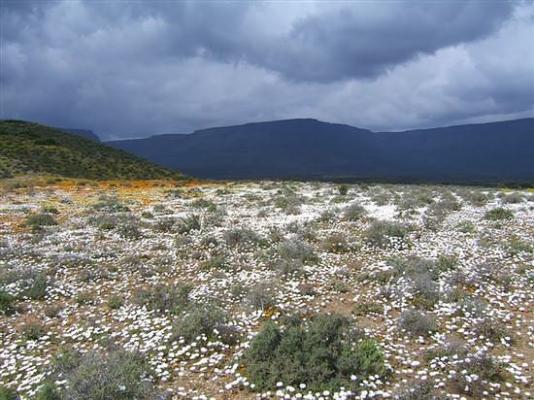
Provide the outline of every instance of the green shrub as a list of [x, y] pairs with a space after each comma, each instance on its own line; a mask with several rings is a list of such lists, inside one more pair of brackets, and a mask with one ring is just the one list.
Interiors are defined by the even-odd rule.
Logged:
[[30, 228], [35, 231], [41, 230], [44, 227], [57, 225], [57, 222], [51, 214], [47, 213], [35, 213], [33, 214], [29, 214], [26, 218], [24, 224], [25, 226]]
[[474, 233], [476, 232], [476, 228], [474, 224], [470, 221], [462, 221], [464, 222], [460, 222], [457, 226], [458, 231], [462, 232], [463, 233]]
[[190, 205], [194, 208], [201, 208], [205, 209], [209, 211], [214, 211], [217, 209], [217, 205], [213, 202], [212, 201], [200, 198], [201, 199], [194, 200]]
[[102, 196], [99, 201], [92, 206], [93, 210], [110, 213], [128, 212], [131, 210], [127, 206], [123, 204], [115, 197]]
[[247, 294], [247, 299], [250, 305], [257, 309], [265, 310], [266, 309], [275, 306], [275, 299], [273, 294], [272, 285], [263, 282], [256, 285], [249, 290]]
[[326, 237], [322, 245], [324, 250], [333, 253], [344, 253], [350, 251], [350, 246], [346, 239], [345, 235], [339, 233], [335, 233]]
[[105, 353], [101, 352], [91, 351], [83, 355], [74, 352], [62, 353], [55, 363], [55, 374], [61, 374], [61, 378], [66, 380], [66, 389], [61, 391], [61, 398], [70, 399], [99, 400], [107, 399], [120, 400], [151, 400], [158, 397], [149, 379], [151, 372], [146, 361], [138, 354], [122, 350], [113, 350]]
[[38, 273], [31, 277], [30, 281], [27, 286], [22, 292], [22, 296], [26, 297], [33, 300], [43, 300], [46, 295], [48, 284], [47, 276], [43, 273]]
[[[383, 353], [372, 339], [364, 339], [350, 330], [350, 325], [347, 319], [338, 315], [319, 315], [306, 322], [297, 317], [288, 318], [283, 329], [271, 322], [267, 322], [246, 351], [243, 360], [246, 374], [251, 382], [255, 384], [258, 391], [271, 390], [276, 388], [276, 383], [280, 381], [287, 385], [297, 386], [301, 383], [305, 383], [310, 391], [337, 390], [342, 386], [355, 390], [361, 381], [370, 375], [382, 375], [385, 371]], [[358, 376], [355, 381], [351, 380], [352, 375]]]
[[215, 254], [211, 255], [209, 259], [205, 261], [201, 264], [201, 268], [204, 270], [225, 270], [229, 268], [227, 257], [224, 253], [219, 253], [221, 254]]
[[286, 260], [299, 261], [303, 263], [315, 263], [318, 261], [318, 257], [311, 246], [305, 242], [298, 239], [289, 239], [279, 244], [276, 248], [277, 254], [281, 259]]
[[195, 305], [178, 317], [173, 324], [173, 339], [182, 338], [187, 342], [191, 342], [199, 336], [205, 336], [209, 339], [219, 339], [226, 343], [234, 342], [235, 336], [235, 332], [226, 325], [227, 317], [223, 310], [214, 305]]
[[348, 185], [344, 184], [338, 186], [338, 192], [341, 196], [345, 196], [348, 192], [349, 188]]
[[0, 400], [18, 400], [19, 398], [15, 390], [14, 389], [10, 389], [4, 386], [0, 386]]
[[372, 302], [361, 302], [363, 303], [358, 303], [354, 308], [354, 314], [360, 316], [365, 316], [371, 314], [381, 314], [383, 311], [383, 306], [378, 303]]
[[428, 336], [437, 329], [437, 325], [434, 317], [420, 312], [416, 310], [410, 309], [412, 310], [407, 310], [401, 313], [399, 320], [399, 327], [403, 330], [409, 333], [420, 336]]
[[257, 233], [247, 228], [235, 228], [225, 231], [223, 234], [223, 239], [229, 247], [243, 247], [248, 245], [252, 245], [259, 242], [260, 238]]
[[139, 228], [134, 224], [136, 223], [127, 223], [120, 225], [117, 229], [117, 231], [120, 237], [121, 237], [128, 240], [137, 240], [141, 238], [142, 237], [142, 233]]
[[118, 309], [122, 307], [124, 303], [124, 298], [120, 295], [112, 295], [108, 300], [107, 305], [109, 308], [113, 310]]
[[382, 248], [388, 247], [391, 243], [391, 239], [394, 238], [398, 240], [404, 240], [409, 232], [409, 227], [404, 224], [386, 221], [376, 221], [365, 231], [365, 239], [370, 245]]
[[183, 234], [184, 233], [188, 233], [193, 230], [201, 230], [201, 219], [200, 215], [196, 214], [192, 214], [187, 216], [180, 219], [179, 218], [178, 225], [178, 232]]
[[159, 313], [164, 313], [168, 312], [173, 313], [180, 313], [189, 303], [189, 294], [193, 288], [190, 284], [181, 283], [175, 286], [173, 285], [168, 285], [158, 284], [145, 289], [139, 289], [134, 295], [134, 302], [137, 304], [146, 306], [148, 310], [153, 310]]
[[31, 318], [24, 323], [21, 328], [21, 332], [23, 337], [28, 340], [36, 340], [45, 334], [45, 329], [43, 325], [39, 320]]
[[15, 298], [7, 292], [1, 289], [0, 290], [0, 313], [5, 314], [3, 315], [8, 315], [12, 314], [15, 310], [14, 304], [15, 300]]
[[366, 213], [366, 211], [364, 207], [358, 204], [355, 203], [348, 206], [348, 207], [343, 210], [343, 217], [345, 220], [352, 221], [357, 221], [361, 219]]
[[51, 382], [45, 382], [38, 390], [36, 395], [35, 400], [62, 400], [59, 391], [58, 387], [53, 383]]
[[484, 217], [488, 220], [495, 221], [510, 220], [514, 218], [514, 215], [512, 211], [502, 208], [496, 208], [486, 212]]
[[522, 202], [526, 199], [524, 197], [521, 193], [515, 192], [503, 196], [502, 200], [504, 203], [513, 204], [517, 204]]
[[488, 381], [494, 383], [503, 383], [510, 375], [505, 368], [505, 364], [495, 361], [492, 357], [485, 354], [480, 354], [469, 357], [457, 365], [458, 370], [465, 371], [460, 374], [456, 374], [452, 382], [458, 392], [465, 394], [474, 399], [480, 399], [487, 398], [487, 385], [481, 381]]
[[513, 238], [509, 240], [506, 246], [507, 251], [510, 256], [514, 256], [524, 252], [525, 253], [532, 253], [533, 251], [533, 245], [516, 237], [513, 237]]

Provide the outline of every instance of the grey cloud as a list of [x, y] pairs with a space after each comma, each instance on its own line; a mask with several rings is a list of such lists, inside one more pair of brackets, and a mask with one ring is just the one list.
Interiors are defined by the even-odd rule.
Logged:
[[55, 125], [93, 129], [107, 137], [130, 137], [162, 132], [185, 132], [204, 127], [278, 118], [311, 117], [348, 123], [376, 129], [398, 129], [460, 122], [495, 115], [521, 115], [532, 111], [532, 74], [534, 51], [531, 43], [534, 7], [527, 3], [513, 3], [499, 2], [403, 3], [393, 2], [359, 3], [297, 3], [189, 2], [93, 2], [88, 1], [40, 2], [37, 8], [25, 1], [25, 7], [3, 9], [2, 66], [3, 117], [30, 119]]

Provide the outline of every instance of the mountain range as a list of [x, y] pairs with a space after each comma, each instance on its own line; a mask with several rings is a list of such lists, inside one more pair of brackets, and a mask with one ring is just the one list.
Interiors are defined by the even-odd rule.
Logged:
[[370, 180], [402, 182], [483, 183], [534, 183], [534, 117], [517, 120], [395, 132], [376, 132], [347, 125], [322, 122], [314, 119], [297, 119], [263, 122], [199, 130], [189, 134], [163, 134], [140, 139], [110, 141], [105, 144], [124, 150], [163, 166], [196, 177], [216, 179], [266, 179]]

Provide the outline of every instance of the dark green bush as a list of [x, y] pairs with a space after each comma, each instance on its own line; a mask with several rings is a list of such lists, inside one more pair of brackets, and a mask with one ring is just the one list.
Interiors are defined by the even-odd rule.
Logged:
[[[296, 386], [304, 382], [311, 391], [328, 390], [337, 390], [342, 386], [356, 390], [360, 382], [370, 375], [381, 375], [385, 373], [384, 360], [382, 352], [373, 340], [364, 338], [350, 329], [349, 320], [338, 315], [319, 315], [306, 323], [298, 317], [288, 318], [282, 329], [272, 322], [267, 322], [261, 331], [252, 341], [243, 358], [246, 374], [251, 382], [255, 384], [257, 390], [271, 390], [276, 388], [276, 383], [280, 381], [287, 385]], [[351, 380], [352, 375], [358, 376], [355, 381]]]
[[345, 196], [348, 192], [349, 189], [348, 185], [344, 184], [338, 186], [338, 191], [341, 196]]
[[14, 304], [15, 300], [15, 298], [7, 292], [1, 289], [0, 290], [0, 313], [5, 314], [3, 315], [8, 315], [12, 314], [15, 310]]
[[0, 400], [18, 400], [19, 398], [15, 390], [7, 388], [7, 387], [0, 385]]
[[38, 390], [36, 395], [35, 400], [62, 400], [60, 395], [59, 390], [56, 385], [52, 382], [45, 382]]

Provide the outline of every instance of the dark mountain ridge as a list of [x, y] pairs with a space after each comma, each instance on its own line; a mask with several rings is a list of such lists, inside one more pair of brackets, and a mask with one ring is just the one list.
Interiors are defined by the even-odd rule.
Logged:
[[399, 132], [375, 132], [346, 125], [327, 123], [312, 119], [297, 119], [255, 123], [199, 130], [189, 134], [169, 134], [152, 136], [148, 138], [107, 142], [111, 146], [125, 150], [164, 166], [198, 177], [217, 179], [260, 179], [264, 178], [283, 179], [316, 179], [377, 180], [411, 182], [476, 183], [534, 183], [534, 117], [518, 120], [414, 130]]

